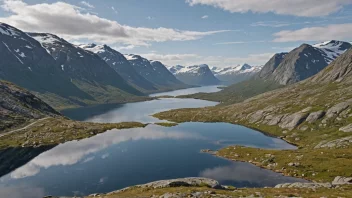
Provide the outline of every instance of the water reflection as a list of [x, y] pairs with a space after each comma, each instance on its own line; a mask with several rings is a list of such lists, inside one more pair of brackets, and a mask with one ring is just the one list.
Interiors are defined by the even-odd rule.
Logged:
[[279, 183], [301, 182], [305, 182], [305, 180], [301, 180], [296, 178], [288, 177], [273, 172], [268, 170], [262, 169], [250, 164], [246, 163], [239, 162], [229, 165], [231, 166], [225, 166], [212, 168], [204, 170], [200, 174], [201, 177], [211, 178], [216, 180], [222, 183], [226, 183], [227, 182], [232, 181], [236, 187], [244, 187], [249, 186], [253, 187], [274, 186]]
[[[111, 123], [124, 122], [134, 121], [146, 123], [151, 123], [160, 122], [160, 120], [151, 116], [156, 113], [173, 109], [184, 108], [196, 108], [210, 106], [214, 106], [219, 103], [214, 102], [198, 100], [194, 99], [179, 99], [169, 98], [167, 99], [161, 99], [143, 102], [125, 104], [120, 107], [103, 114], [96, 116], [86, 120], [90, 122], [107, 123]], [[70, 117], [69, 113], [65, 115]]]
[[[154, 126], [149, 126], [144, 129], [140, 128], [120, 130], [112, 130], [88, 139], [77, 141], [68, 142], [60, 145], [49, 151], [43, 153], [25, 165], [11, 173], [11, 178], [17, 179], [37, 175], [42, 168], [47, 169], [53, 166], [66, 166], [75, 164], [79, 162], [83, 163], [87, 163], [95, 159], [94, 155], [87, 158], [84, 157], [90, 154], [95, 153], [108, 147], [113, 144], [117, 144], [128, 141], [137, 141], [143, 139], [148, 140], [171, 139], [204, 139], [206, 138], [196, 134], [189, 134], [182, 132], [173, 131], [172, 133], [168, 133], [162, 130], [163, 128], [158, 126]], [[106, 153], [100, 157], [104, 159], [108, 157], [110, 153]]]

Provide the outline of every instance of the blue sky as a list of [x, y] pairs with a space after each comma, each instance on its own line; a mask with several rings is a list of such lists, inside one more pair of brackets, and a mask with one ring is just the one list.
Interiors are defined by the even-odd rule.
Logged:
[[204, 63], [213, 66], [233, 66], [238, 64], [247, 63], [254, 65], [264, 64], [276, 52], [288, 51], [304, 43], [313, 44], [322, 41], [334, 39], [352, 41], [352, 0], [228, 0], [94, 0], [78, 1], [68, 0], [64, 1], [48, 0], [0, 0], [1, 5], [0, 14], [0, 21], [10, 24], [25, 31], [54, 33], [74, 43], [105, 43], [124, 53], [140, 54], [150, 59], [159, 60], [168, 65], [182, 64], [187, 65]]

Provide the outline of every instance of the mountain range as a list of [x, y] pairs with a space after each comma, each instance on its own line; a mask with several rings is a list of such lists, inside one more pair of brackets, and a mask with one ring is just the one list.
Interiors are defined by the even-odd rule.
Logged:
[[249, 79], [255, 75], [259, 72], [260, 72], [263, 66], [251, 66], [247, 64], [242, 64], [244, 65], [239, 65], [231, 67], [220, 68], [216, 67], [212, 67], [211, 70], [215, 76], [216, 77], [225, 84], [229, 85], [244, 81], [245, 80]]
[[221, 102], [223, 105], [237, 103], [254, 96], [260, 94], [302, 81], [315, 75], [325, 68], [334, 60], [349, 49], [351, 49], [351, 44], [347, 42], [333, 40], [313, 45], [303, 44], [288, 53], [277, 53], [267, 62], [259, 72], [249, 79], [242, 82], [236, 83], [225, 88], [219, 92], [215, 93], [201, 93], [184, 96], [179, 97], [192, 98], [196, 98]]
[[135, 54], [136, 59], [128, 59], [122, 54], [106, 45], [97, 45], [93, 44], [77, 46], [55, 35], [48, 33], [27, 33], [4, 23], [0, 23], [0, 68], [0, 79], [9, 81], [27, 89], [52, 106], [57, 109], [71, 108], [95, 104], [112, 103], [120, 103], [145, 100], [147, 94], [163, 91], [191, 87], [178, 80], [167, 69], [161, 62], [155, 61], [150, 61]]
[[313, 45], [303, 44], [297, 48], [288, 53], [275, 54], [273, 58], [264, 66], [262, 70], [259, 74], [259, 78], [266, 80], [271, 80], [282, 85], [286, 85], [295, 83], [308, 78], [316, 74], [325, 68], [329, 64], [339, 56], [349, 49], [352, 45], [349, 43], [340, 41], [333, 40], [321, 43]]
[[156, 85], [157, 88], [164, 91], [169, 90], [171, 86], [172, 87], [176, 89], [179, 88], [185, 88], [190, 87], [176, 78], [161, 62], [157, 61], [149, 60], [139, 55], [129, 54], [124, 56], [126, 57], [126, 58], [132, 66], [139, 74], [141, 76]]
[[207, 85], [215, 85], [220, 84], [220, 80], [216, 78], [210, 69], [208, 65], [204, 64], [201, 65], [185, 66], [178, 65], [174, 66], [168, 68], [179, 80], [187, 84], [194, 85], [202, 86]]

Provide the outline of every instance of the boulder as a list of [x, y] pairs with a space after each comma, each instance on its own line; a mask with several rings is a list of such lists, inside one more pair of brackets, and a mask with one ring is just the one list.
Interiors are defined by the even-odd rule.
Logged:
[[299, 112], [294, 114], [286, 116], [287, 117], [282, 118], [281, 123], [278, 125], [282, 128], [291, 130], [298, 126], [305, 121], [308, 116], [308, 115], [304, 113]]
[[339, 129], [340, 131], [345, 132], [352, 132], [352, 124], [350, 124], [346, 126]]
[[352, 177], [346, 177], [339, 176], [335, 177], [335, 178], [332, 183], [334, 185], [341, 185], [352, 184]]
[[319, 111], [310, 113], [306, 120], [308, 123], [312, 123], [324, 117], [325, 113], [325, 112], [321, 110]]

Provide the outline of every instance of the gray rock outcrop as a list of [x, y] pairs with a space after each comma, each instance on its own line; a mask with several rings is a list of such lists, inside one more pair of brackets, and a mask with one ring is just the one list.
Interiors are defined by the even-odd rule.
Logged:
[[350, 124], [346, 126], [339, 129], [340, 131], [345, 132], [352, 132], [352, 124]]
[[310, 113], [306, 120], [308, 123], [312, 123], [324, 117], [325, 113], [325, 112], [321, 110], [319, 111]]
[[322, 188], [331, 188], [333, 187], [331, 183], [302, 183], [296, 182], [298, 183], [291, 183], [279, 184], [274, 187], [277, 188], [307, 188], [311, 189]]
[[341, 185], [352, 184], [352, 177], [346, 177], [339, 176], [335, 177], [335, 178], [332, 183], [334, 185]]

